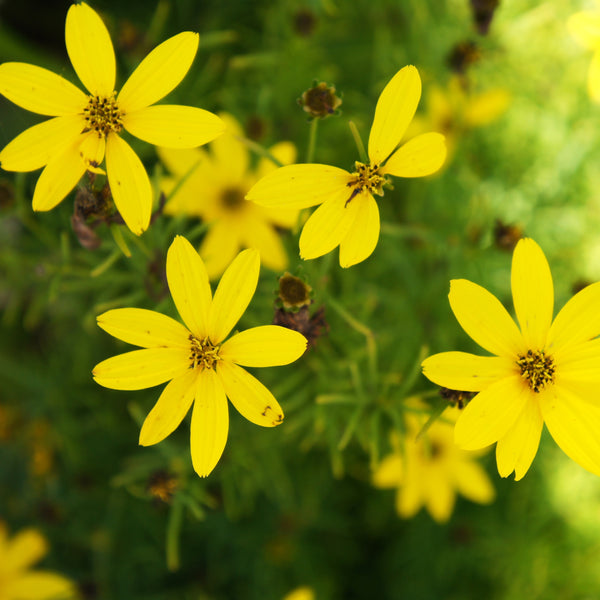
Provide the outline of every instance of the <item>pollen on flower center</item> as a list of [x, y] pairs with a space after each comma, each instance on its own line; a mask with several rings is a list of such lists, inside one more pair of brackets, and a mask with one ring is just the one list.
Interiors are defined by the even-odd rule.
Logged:
[[219, 350], [219, 345], [213, 345], [209, 338], [205, 337], [203, 340], [199, 340], [191, 334], [189, 336], [189, 340], [191, 344], [190, 361], [190, 368], [214, 369], [216, 362], [221, 359], [218, 354]]
[[246, 204], [245, 194], [240, 188], [232, 187], [223, 190], [220, 196], [221, 205], [225, 209], [229, 211], [234, 211], [239, 210], [242, 206]]
[[113, 130], [116, 134], [122, 130], [122, 112], [119, 110], [114, 93], [109, 97], [90, 96], [87, 105], [83, 110], [87, 131], [96, 131], [99, 137], [105, 137]]
[[539, 393], [548, 383], [554, 383], [555, 365], [553, 358], [551, 356], [547, 356], [543, 350], [536, 351], [528, 350], [527, 355], [520, 355], [517, 364], [519, 366], [521, 375], [527, 382], [529, 386], [534, 392]]
[[384, 196], [383, 186], [387, 183], [387, 179], [379, 173], [379, 165], [375, 165], [365, 164], [355, 160], [355, 167], [356, 171], [352, 173], [352, 180], [346, 186], [354, 188], [350, 197], [346, 202], [346, 206], [357, 194], [365, 190], [369, 192], [380, 196]]

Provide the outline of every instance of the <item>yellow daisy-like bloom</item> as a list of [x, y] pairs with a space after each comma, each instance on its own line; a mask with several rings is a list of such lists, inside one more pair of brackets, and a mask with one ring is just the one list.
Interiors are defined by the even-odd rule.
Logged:
[[[244, 196], [256, 181], [276, 168], [272, 161], [262, 157], [255, 170], [250, 168], [250, 157], [247, 147], [241, 140], [244, 136], [243, 130], [234, 118], [223, 113], [221, 117], [227, 128], [226, 133], [212, 142], [210, 153], [200, 149], [179, 150], [163, 148], [159, 149], [159, 155], [174, 176], [162, 178], [160, 186], [168, 195], [173, 193], [165, 207], [165, 213], [173, 215], [184, 214], [198, 216], [211, 226], [201, 245], [199, 251], [211, 279], [218, 277], [235, 257], [241, 248], [253, 247], [259, 250], [262, 264], [276, 271], [285, 270], [288, 262], [286, 253], [276, 227], [289, 228], [294, 226], [298, 217], [298, 210], [261, 207], [245, 200]], [[296, 157], [295, 146], [289, 142], [281, 142], [270, 149], [272, 155], [284, 164], [292, 163]]]
[[117, 94], [115, 90], [116, 70], [115, 55], [108, 31], [98, 14], [85, 3], [71, 5], [67, 14], [65, 35], [67, 51], [76, 73], [87, 90], [87, 94], [62, 77], [46, 69], [24, 63], [10, 62], [0, 65], [0, 93], [16, 104], [30, 111], [55, 118], [29, 128], [8, 144], [0, 153], [0, 163], [4, 170], [25, 172], [45, 167], [37, 182], [33, 198], [33, 210], [46, 211], [56, 206], [74, 187], [87, 169], [98, 170], [98, 166], [106, 159], [106, 174], [116, 206], [128, 227], [136, 234], [141, 234], [149, 225], [152, 208], [152, 189], [142, 162], [121, 135], [123, 130], [151, 144], [180, 148], [194, 147], [208, 142], [224, 131], [224, 125], [216, 115], [195, 107], [172, 105], [151, 106], [165, 96], [177, 86], [190, 68], [198, 47], [199, 35], [190, 31], [178, 34], [158, 46], [143, 60]]
[[422, 116], [417, 115], [413, 120], [409, 129], [409, 135], [414, 135], [433, 129], [442, 133], [445, 137], [448, 150], [448, 163], [456, 148], [457, 139], [468, 130], [489, 124], [501, 116], [506, 110], [510, 101], [510, 94], [504, 89], [494, 89], [472, 95], [466, 91], [459, 77], [451, 77], [446, 89], [433, 85], [428, 91], [426, 99], [426, 113]]
[[593, 101], [600, 102], [600, 11], [582, 11], [571, 16], [567, 22], [567, 26], [571, 34], [581, 45], [594, 51], [594, 54], [588, 72], [588, 92]]
[[521, 479], [529, 468], [537, 451], [544, 422], [556, 442], [569, 457], [591, 472], [600, 475], [600, 404], [597, 399], [600, 382], [600, 339], [595, 339], [600, 333], [600, 283], [591, 284], [570, 299], [553, 321], [553, 282], [547, 261], [540, 247], [531, 238], [518, 241], [513, 255], [511, 281], [513, 301], [518, 322], [517, 326], [501, 303], [485, 289], [467, 280], [452, 280], [449, 297], [453, 312], [465, 332], [483, 348], [496, 356], [484, 357], [462, 352], [447, 352], [430, 356], [422, 364], [424, 375], [435, 383], [452, 389], [479, 392], [464, 409], [455, 427], [455, 441], [462, 448], [472, 450], [496, 443], [497, 470], [504, 478], [515, 470], [515, 480]]
[[48, 551], [48, 546], [46, 540], [37, 530], [31, 529], [23, 530], [10, 539], [5, 526], [0, 521], [0, 600], [64, 600], [75, 597], [75, 588], [72, 582], [66, 578], [54, 572], [35, 570], [31, 570], [32, 565], [39, 561]]
[[123, 390], [144, 389], [170, 381], [142, 425], [139, 442], [143, 446], [159, 443], [178, 426], [194, 402], [191, 424], [191, 455], [194, 468], [201, 477], [207, 476], [216, 465], [225, 447], [228, 431], [228, 414], [227, 397], [244, 417], [255, 424], [268, 427], [279, 425], [283, 419], [283, 413], [277, 401], [268, 389], [241, 367], [262, 367], [288, 364], [299, 358], [306, 349], [306, 338], [297, 332], [274, 325], [256, 327], [236, 334], [224, 341], [245, 310], [256, 289], [260, 267], [259, 253], [256, 249], [243, 250], [225, 271], [213, 298], [204, 262], [185, 237], [177, 236], [168, 251], [166, 268], [168, 284], [175, 304], [185, 326], [171, 318], [149, 310], [129, 308], [111, 310], [98, 317], [98, 325], [116, 338], [143, 348], [108, 359], [97, 365], [93, 371], [95, 381], [105, 387]]
[[371, 255], [378, 242], [380, 227], [379, 209], [373, 195], [382, 196], [388, 175], [403, 177], [421, 177], [435, 172], [442, 166], [446, 155], [444, 136], [438, 133], [426, 133], [418, 136], [397, 148], [415, 113], [421, 94], [421, 82], [417, 69], [412, 65], [400, 70], [385, 87], [378, 100], [368, 143], [368, 163], [355, 162], [355, 172], [350, 173], [342, 169], [322, 164], [301, 164], [282, 167], [258, 182], [245, 197], [263, 206], [300, 209], [322, 204], [306, 222], [300, 237], [300, 256], [305, 259], [312, 259], [323, 255], [340, 246], [339, 262], [342, 267], [348, 267], [363, 261]]
[[442, 418], [434, 422], [423, 436], [417, 437], [426, 419], [410, 413], [406, 419], [406, 439], [402, 446], [397, 436], [392, 439], [394, 451], [382, 460], [373, 477], [374, 486], [381, 488], [397, 488], [396, 501], [396, 509], [399, 516], [405, 518], [411, 518], [424, 506], [437, 522], [446, 522], [453, 512], [457, 492], [472, 501], [483, 504], [491, 503], [495, 497], [495, 492], [485, 471], [476, 461], [477, 454], [460, 449], [453, 442], [453, 424], [443, 419], [455, 420], [456, 409], [447, 409]]

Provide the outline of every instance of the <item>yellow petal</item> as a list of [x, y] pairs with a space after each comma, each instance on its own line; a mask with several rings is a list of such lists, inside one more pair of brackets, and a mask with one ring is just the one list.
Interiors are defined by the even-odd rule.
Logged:
[[473, 460], [469, 458], [457, 465], [453, 477], [455, 481], [456, 488], [459, 493], [470, 500], [478, 503], [485, 504], [492, 502], [495, 497], [495, 490], [484, 469]]
[[[572, 383], [582, 384], [583, 388], [589, 390], [582, 398], [583, 399], [588, 396], [595, 398], [598, 392], [592, 388], [593, 386], [600, 383], [600, 338], [583, 342], [577, 345], [570, 344], [564, 347], [559, 347], [553, 355], [554, 360], [558, 366], [557, 371], [557, 382], [570, 381], [569, 386]], [[590, 382], [593, 385], [589, 387]]]
[[240, 250], [240, 242], [237, 229], [232, 227], [228, 220], [223, 219], [215, 222], [204, 237], [200, 247], [199, 252], [205, 264], [208, 276], [211, 280], [215, 279], [221, 275], [235, 258]]
[[507, 90], [499, 89], [494, 89], [475, 96], [469, 100], [464, 112], [464, 121], [467, 126], [474, 127], [485, 125], [492, 122], [505, 112], [510, 101], [510, 95]]
[[228, 179], [232, 184], [240, 182], [248, 170], [249, 164], [249, 152], [247, 147], [240, 139], [244, 139], [244, 133], [238, 122], [231, 115], [225, 114], [219, 114], [225, 127], [225, 134], [217, 137], [211, 145], [211, 153], [216, 164], [225, 167], [228, 172]]
[[89, 171], [104, 173], [101, 169], [97, 168], [102, 164], [104, 158], [106, 145], [106, 138], [103, 136], [98, 136], [96, 132], [92, 131], [82, 135], [82, 140], [79, 146], [80, 153]]
[[455, 441], [458, 446], [466, 450], [476, 450], [490, 445], [496, 442], [505, 435], [521, 414], [532, 393], [524, 384], [520, 376], [507, 377], [492, 384], [472, 399], [462, 412], [455, 426]]
[[425, 502], [427, 509], [435, 521], [439, 523], [443, 523], [447, 522], [451, 515], [454, 508], [456, 497], [454, 489], [446, 477], [436, 477], [429, 480], [425, 480], [424, 483], [428, 489], [425, 495]]
[[258, 251], [254, 249], [248, 249], [239, 253], [224, 273], [216, 290], [209, 312], [209, 320], [208, 335], [213, 344], [219, 344], [226, 337], [245, 311], [256, 289], [260, 268], [260, 259]]
[[402, 484], [404, 471], [402, 456], [394, 453], [389, 455], [383, 459], [373, 474], [373, 486], [380, 488], [391, 488], [396, 487]]
[[578, 42], [587, 47], [594, 49], [600, 47], [600, 13], [593, 11], [581, 11], [571, 16], [567, 22], [567, 27], [570, 33]]
[[550, 387], [547, 393], [541, 394], [540, 405], [544, 421], [553, 438], [559, 446], [570, 458], [589, 471], [600, 476], [600, 437], [598, 433], [600, 429], [600, 408], [597, 403], [593, 404], [580, 398], [569, 389], [567, 385], [557, 385]]
[[319, 206], [309, 218], [304, 226], [299, 240], [300, 256], [304, 259], [313, 259], [328, 253], [338, 246], [350, 230], [358, 212], [360, 204], [355, 197], [351, 202], [347, 202], [349, 197], [348, 189], [341, 188], [336, 194]]
[[193, 409], [191, 427], [191, 456], [194, 469], [200, 477], [208, 476], [220, 459], [226, 444], [229, 424], [227, 400], [219, 379], [215, 372], [209, 369], [201, 372], [197, 388], [195, 401]]
[[48, 546], [46, 540], [37, 530], [31, 529], [25, 529], [18, 533], [8, 542], [0, 571], [13, 572], [23, 570], [28, 568], [40, 560], [48, 551]]
[[506, 310], [495, 296], [482, 287], [467, 280], [460, 279], [451, 281], [449, 297], [450, 304], [456, 318], [465, 332], [483, 348], [494, 354], [512, 357], [524, 351], [521, 335], [514, 322]]
[[183, 321], [197, 339], [202, 340], [208, 333], [209, 309], [212, 297], [208, 276], [203, 261], [187, 239], [178, 235], [172, 243], [167, 253], [166, 270], [167, 279], [172, 298]]
[[170, 172], [176, 175], [182, 176], [186, 175], [196, 168], [200, 162], [206, 158], [206, 153], [202, 150], [195, 148], [180, 149], [159, 147], [157, 152], [162, 162], [166, 165]]
[[595, 102], [600, 102], [600, 50], [597, 50], [593, 55], [588, 72], [587, 86], [590, 98]]
[[405, 476], [403, 485], [398, 490], [396, 498], [396, 510], [399, 516], [403, 518], [410, 518], [418, 513], [423, 504], [423, 496], [419, 478], [413, 474]]
[[145, 446], [153, 445], [161, 441], [171, 434], [179, 425], [189, 410], [195, 397], [200, 372], [196, 369], [188, 369], [182, 374], [170, 381], [164, 389], [155, 405], [144, 421], [139, 438], [139, 444]]
[[217, 372], [227, 396], [239, 413], [246, 419], [255, 424], [266, 427], [278, 426], [283, 420], [283, 412], [278, 402], [267, 388], [259, 381], [241, 367], [228, 361], [218, 361], [217, 366]]
[[551, 326], [547, 340], [547, 350], [563, 350], [600, 335], [600, 312], [598, 308], [600, 304], [600, 281], [586, 287], [571, 298], [559, 312]]
[[107, 311], [97, 317], [98, 326], [111, 335], [125, 342], [145, 348], [158, 347], [175, 347], [190, 348], [189, 333], [180, 323], [169, 317], [150, 310], [134, 308], [122, 308]]
[[515, 360], [504, 357], [484, 357], [462, 352], [444, 352], [429, 357], [422, 362], [423, 373], [427, 378], [438, 385], [454, 390], [473, 392], [479, 392], [495, 382], [516, 372]]
[[183, 32], [170, 38], [152, 50], [148, 55], [138, 66], [125, 83], [118, 96], [117, 101], [120, 108], [126, 113], [132, 113], [153, 104], [163, 98], [179, 84], [190, 68], [198, 48], [199, 38], [198, 34], [193, 32]]
[[301, 209], [320, 204], [334, 197], [340, 196], [340, 191], [349, 198], [352, 192], [348, 186], [352, 176], [346, 171], [332, 166], [317, 164], [299, 164], [281, 167], [259, 180], [247, 193], [246, 199], [263, 206], [293, 209]]
[[37, 182], [32, 203], [33, 211], [49, 211], [64, 199], [75, 186], [87, 170], [79, 149], [79, 143], [72, 144], [68, 148], [49, 162], [42, 172]]
[[521, 414], [504, 436], [497, 441], [496, 456], [498, 471], [502, 477], [507, 477], [514, 471], [516, 481], [520, 480], [527, 472], [537, 452], [543, 425], [543, 421], [538, 401], [529, 400], [526, 404]]
[[378, 242], [380, 227], [380, 217], [377, 203], [370, 193], [360, 193], [350, 203], [357, 203], [357, 212], [350, 228], [340, 243], [339, 263], [341, 267], [346, 268], [366, 260], [372, 254]]
[[[269, 148], [270, 154], [278, 160], [283, 165], [290, 165], [296, 161], [297, 157], [297, 150], [293, 143], [284, 141], [276, 144]], [[276, 170], [277, 167], [271, 159], [265, 157], [261, 157], [258, 162], [257, 167], [255, 172], [258, 179], [262, 178], [272, 171]]]
[[150, 222], [152, 207], [152, 190], [148, 176], [142, 163], [131, 147], [116, 134], [112, 133], [107, 137], [106, 148], [106, 171], [114, 202], [129, 229], [138, 236], [146, 230]]
[[62, 77], [46, 69], [25, 63], [9, 62], [0, 65], [0, 93], [17, 105], [31, 112], [51, 116], [62, 116], [80, 114], [87, 103], [87, 98], [85, 94], [71, 83]]
[[123, 116], [123, 127], [133, 135], [149, 143], [170, 148], [192, 148], [209, 142], [224, 132], [224, 124], [217, 116], [210, 112], [196, 107], [175, 105], [150, 106]]
[[3, 169], [9, 171], [16, 171], [23, 172], [35, 170], [44, 166], [55, 156], [61, 153], [77, 139], [84, 127], [84, 121], [80, 115], [69, 115], [48, 120], [27, 129], [11, 141], [0, 153], [0, 162]]
[[548, 333], [552, 320], [554, 300], [553, 284], [549, 266], [541, 248], [532, 240], [527, 237], [519, 241], [513, 253], [511, 276], [512, 295], [516, 314], [526, 346], [531, 349], [541, 349], [545, 346]]
[[177, 377], [186, 372], [190, 366], [189, 355], [189, 348], [166, 348], [162, 347], [137, 350], [112, 357], [98, 364], [93, 370], [94, 379], [98, 384], [108, 388], [122, 390], [134, 390], [143, 389], [155, 386]]
[[377, 102], [373, 124], [371, 128], [368, 146], [368, 154], [371, 164], [379, 165], [390, 155], [400, 142], [414, 115], [421, 95], [421, 79], [415, 66], [409, 65], [400, 70], [386, 85]]
[[18, 574], [14, 579], [12, 577], [3, 587], [3, 591], [7, 598], [35, 600], [64, 600], [76, 597], [76, 590], [74, 584], [66, 578], [56, 573], [43, 571], [35, 571]]
[[389, 159], [381, 170], [381, 173], [388, 173], [395, 176], [404, 177], [420, 177], [432, 174], [439, 170], [443, 164], [447, 154], [445, 137], [438, 133], [431, 132], [422, 134], [412, 139], [398, 149]]
[[271, 225], [261, 218], [255, 218], [259, 215], [257, 210], [255, 214], [249, 214], [245, 221], [245, 226], [242, 230], [242, 245], [245, 247], [256, 248], [260, 254], [261, 265], [278, 272], [285, 270], [288, 264], [288, 260], [283, 243], [280, 236]]
[[224, 360], [234, 362], [240, 365], [250, 367], [262, 367], [283, 365], [288, 364], [298, 359], [306, 350], [307, 341], [305, 337], [296, 331], [275, 325], [268, 325], [249, 329], [235, 335], [225, 342], [220, 349], [219, 355]]
[[80, 80], [92, 95], [103, 97], [109, 97], [115, 89], [116, 67], [114, 51], [108, 30], [97, 13], [85, 3], [78, 4], [72, 4], [67, 13], [65, 36], [67, 51], [72, 64]]

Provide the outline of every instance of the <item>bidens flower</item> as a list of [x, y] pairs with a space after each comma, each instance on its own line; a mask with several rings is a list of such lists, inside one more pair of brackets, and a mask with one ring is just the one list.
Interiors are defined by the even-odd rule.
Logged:
[[160, 442], [176, 428], [194, 403], [191, 425], [191, 455], [194, 468], [200, 476], [207, 476], [216, 465], [224, 449], [228, 432], [228, 416], [227, 397], [244, 417], [255, 424], [270, 427], [282, 423], [283, 413], [277, 401], [265, 386], [241, 367], [262, 367], [288, 364], [300, 357], [306, 349], [306, 338], [297, 332], [274, 325], [256, 327], [236, 334], [224, 341], [245, 310], [256, 288], [260, 266], [258, 250], [251, 249], [241, 252], [225, 272], [213, 297], [205, 267], [199, 255], [185, 238], [177, 235], [168, 252], [166, 269], [168, 284], [176, 307], [186, 327], [171, 318], [149, 310], [129, 308], [111, 310], [98, 317], [98, 325], [114, 337], [143, 348], [105, 360], [93, 369], [94, 381], [105, 387], [124, 390], [144, 389], [170, 381], [142, 426], [139, 442], [145, 446]]
[[54, 572], [35, 570], [31, 570], [31, 566], [40, 560], [48, 551], [48, 546], [46, 540], [37, 530], [27, 529], [19, 532], [11, 540], [4, 525], [0, 521], [0, 599], [5, 600], [65, 600], [69, 598], [75, 598], [75, 587], [70, 580]]
[[567, 22], [567, 26], [571, 34], [581, 45], [594, 51], [594, 54], [588, 72], [588, 81], [587, 83], [589, 95], [593, 101], [600, 102], [600, 11], [581, 11], [571, 16]]
[[98, 170], [99, 165], [106, 159], [106, 172], [115, 204], [128, 227], [136, 234], [141, 234], [149, 225], [152, 207], [152, 189], [145, 169], [135, 152], [121, 136], [123, 130], [151, 144], [180, 148], [194, 147], [214, 139], [224, 130], [224, 125], [216, 115], [195, 107], [170, 105], [151, 106], [177, 86], [190, 68], [198, 47], [198, 34], [189, 32], [178, 34], [158, 46], [144, 59], [117, 94], [115, 90], [116, 68], [114, 50], [106, 27], [96, 12], [84, 3], [71, 5], [67, 14], [65, 35], [67, 51], [77, 75], [87, 90], [87, 94], [59, 75], [34, 65], [12, 62], [0, 64], [0, 93], [16, 104], [30, 111], [55, 118], [31, 127], [18, 136], [0, 152], [0, 163], [4, 170], [25, 172], [45, 167], [37, 182], [33, 198], [33, 210], [46, 211], [56, 206], [73, 188], [87, 169]]
[[385, 87], [378, 100], [368, 143], [368, 163], [355, 162], [355, 170], [351, 173], [336, 167], [319, 164], [304, 164], [285, 166], [264, 177], [248, 193], [246, 198], [262, 206], [300, 209], [321, 204], [304, 225], [299, 242], [301, 258], [311, 259], [321, 256], [340, 246], [339, 262], [342, 267], [349, 267], [362, 261], [370, 256], [378, 242], [380, 226], [379, 209], [373, 195], [383, 196], [388, 174], [403, 177], [421, 177], [435, 172], [442, 166], [446, 155], [444, 136], [438, 133], [422, 134], [396, 149], [415, 113], [421, 94], [421, 82], [417, 69], [412, 65], [400, 70]]
[[396, 509], [399, 516], [405, 518], [411, 518], [424, 506], [437, 522], [446, 522], [453, 512], [457, 492], [472, 501], [483, 504], [491, 503], [495, 497], [495, 491], [485, 471], [476, 461], [477, 454], [460, 449], [453, 442], [453, 425], [458, 409], [447, 409], [442, 417], [434, 422], [424, 434], [419, 435], [426, 419], [415, 413], [408, 413], [406, 419], [406, 439], [402, 445], [397, 435], [392, 438], [393, 452], [383, 459], [373, 475], [373, 483], [378, 488], [397, 488], [396, 501]]
[[543, 252], [532, 239], [523, 239], [518, 242], [513, 255], [511, 280], [513, 301], [519, 328], [499, 301], [485, 289], [467, 280], [452, 280], [449, 297], [451, 308], [464, 331], [482, 347], [496, 356], [484, 357], [462, 352], [447, 352], [430, 356], [422, 364], [424, 375], [437, 384], [451, 389], [478, 392], [461, 414], [455, 428], [455, 441], [462, 448], [471, 450], [485, 447], [497, 442], [496, 453], [498, 471], [504, 478], [514, 471], [517, 481], [525, 475], [537, 451], [544, 421], [554, 439], [564, 452], [587, 470], [600, 475], [600, 403], [598, 399], [600, 380], [600, 339], [595, 339], [600, 333], [600, 282], [590, 285], [570, 299], [553, 321], [553, 284], [549, 267]]
[[[162, 178], [160, 185], [170, 198], [164, 209], [166, 214], [177, 215], [184, 214], [201, 217], [210, 227], [198, 250], [211, 279], [219, 277], [243, 247], [251, 247], [259, 249], [261, 264], [278, 272], [286, 268], [288, 259], [277, 228], [292, 228], [298, 219], [298, 210], [261, 207], [244, 199], [245, 194], [259, 178], [277, 168], [269, 159], [261, 158], [255, 169], [251, 168], [249, 151], [243, 141], [244, 133], [237, 121], [227, 114], [221, 114], [222, 119], [227, 128], [226, 132], [214, 141], [209, 152], [199, 149], [182, 150], [162, 148], [158, 150], [159, 156], [174, 176]], [[281, 142], [270, 149], [272, 155], [285, 165], [295, 161], [296, 153], [294, 145], [289, 142]]]

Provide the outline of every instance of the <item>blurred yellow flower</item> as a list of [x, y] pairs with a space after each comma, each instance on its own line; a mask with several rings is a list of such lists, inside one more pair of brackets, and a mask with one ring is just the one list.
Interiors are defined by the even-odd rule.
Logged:
[[363, 261], [371, 255], [378, 242], [380, 226], [379, 210], [373, 194], [383, 196], [388, 174], [403, 177], [421, 177], [435, 172], [442, 166], [446, 155], [444, 136], [438, 133], [424, 133], [397, 148], [416, 110], [421, 94], [421, 82], [417, 69], [412, 65], [403, 68], [388, 82], [378, 100], [369, 138], [367, 163], [355, 162], [355, 171], [351, 173], [336, 167], [319, 164], [301, 164], [282, 167], [260, 180], [245, 196], [261, 206], [300, 209], [321, 204], [304, 225], [300, 239], [300, 256], [305, 259], [312, 259], [323, 255], [340, 246], [339, 262], [342, 267], [348, 267]]
[[459, 409], [447, 409], [442, 417], [434, 422], [421, 437], [417, 437], [427, 419], [414, 413], [408, 413], [406, 420], [406, 437], [402, 445], [397, 435], [392, 440], [394, 451], [383, 459], [373, 475], [373, 483], [378, 488], [397, 488], [396, 509], [399, 515], [404, 518], [411, 518], [424, 506], [437, 522], [446, 522], [450, 517], [455, 506], [456, 492], [477, 503], [486, 504], [494, 500], [495, 492], [485, 471], [476, 461], [477, 454], [459, 449], [453, 442], [453, 423], [448, 420], [454, 421]]
[[[241, 248], [253, 247], [259, 250], [262, 265], [277, 271], [285, 270], [288, 262], [285, 250], [276, 228], [292, 228], [298, 219], [298, 210], [261, 207], [245, 200], [244, 196], [256, 181], [276, 168], [272, 161], [261, 157], [255, 170], [250, 168], [250, 155], [246, 146], [241, 140], [244, 136], [243, 130], [233, 117], [222, 113], [221, 117], [226, 126], [226, 133], [212, 142], [210, 153], [199, 149], [188, 149], [184, 150], [161, 148], [157, 152], [174, 176], [162, 178], [159, 186], [170, 197], [165, 207], [165, 213], [173, 215], [183, 214], [198, 216], [211, 226], [201, 245], [199, 251], [211, 279], [218, 277], [235, 257]], [[269, 149], [273, 156], [284, 164], [293, 163], [296, 157], [295, 146], [289, 142], [282, 142]]]
[[226, 270], [213, 297], [204, 263], [192, 246], [183, 236], [177, 236], [168, 251], [166, 273], [172, 297], [185, 327], [175, 320], [156, 312], [143, 309], [127, 308], [111, 310], [98, 317], [98, 325], [114, 337], [143, 348], [107, 359], [93, 369], [94, 381], [105, 387], [123, 390], [137, 390], [155, 386], [170, 380], [142, 426], [139, 443], [145, 446], [159, 443], [178, 426], [194, 402], [191, 425], [191, 455], [194, 468], [201, 477], [207, 476], [217, 464], [225, 447], [228, 431], [228, 415], [227, 396], [241, 415], [255, 424], [270, 427], [282, 423], [283, 413], [276, 399], [258, 380], [240, 366], [261, 367], [289, 364], [299, 358], [306, 349], [306, 338], [297, 332], [274, 325], [257, 327], [238, 333], [224, 341], [247, 307], [256, 289], [260, 266], [259, 252], [254, 249], [243, 250]]
[[131, 75], [118, 94], [115, 90], [116, 66], [114, 51], [108, 31], [98, 14], [85, 3], [71, 5], [67, 14], [65, 35], [68, 54], [76, 73], [87, 90], [88, 95], [62, 77], [43, 68], [24, 63], [10, 62], [0, 65], [0, 93], [16, 104], [32, 112], [55, 117], [28, 129], [11, 141], [0, 153], [0, 163], [4, 170], [25, 172], [45, 167], [37, 182], [33, 198], [33, 210], [46, 211], [56, 206], [73, 188], [87, 169], [96, 170], [105, 158], [107, 177], [116, 206], [128, 227], [136, 234], [141, 234], [149, 225], [152, 208], [152, 189], [142, 162], [121, 135], [122, 129], [151, 144], [181, 148], [194, 147], [214, 139], [224, 130], [224, 125], [216, 115], [195, 107], [172, 105], [151, 106], [176, 87], [190, 68], [198, 47], [199, 35], [192, 32], [180, 33], [159, 45], [148, 55]]
[[431, 129], [441, 132], [445, 136], [448, 152], [447, 165], [455, 151], [458, 138], [468, 130], [489, 124], [499, 118], [506, 110], [510, 101], [510, 95], [505, 89], [494, 89], [472, 95], [466, 90], [461, 77], [453, 76], [445, 89], [435, 85], [428, 88], [425, 104], [426, 111], [424, 115], [415, 116], [408, 131], [408, 135], [416, 135]]
[[497, 442], [496, 453], [498, 471], [504, 478], [515, 470], [515, 480], [521, 479], [529, 468], [537, 451], [544, 422], [556, 442], [567, 455], [586, 469], [600, 476], [600, 403], [597, 398], [600, 381], [600, 339], [595, 339], [600, 333], [600, 283], [593, 284], [574, 295], [552, 321], [554, 299], [553, 284], [549, 266], [541, 249], [533, 240], [525, 238], [518, 242], [513, 255], [511, 281], [513, 301], [519, 328], [500, 302], [487, 290], [467, 280], [452, 280], [449, 295], [450, 304], [455, 316], [466, 333], [483, 348], [496, 356], [484, 357], [462, 352], [445, 352], [428, 357], [422, 364], [424, 375], [435, 383], [451, 389], [478, 392], [462, 412], [455, 427], [455, 441], [460, 447], [470, 450], [482, 448]]
[[37, 530], [31, 529], [23, 530], [10, 539], [4, 523], [0, 522], [0, 600], [64, 600], [75, 597], [75, 588], [72, 582], [66, 578], [53, 572], [36, 570], [31, 570], [32, 565], [39, 561], [48, 551], [48, 546], [46, 540]]
[[567, 26], [571, 34], [581, 45], [594, 51], [588, 74], [588, 92], [593, 101], [600, 102], [600, 11], [581, 11], [571, 16], [567, 22]]
[[296, 588], [284, 596], [283, 600], [315, 600], [315, 595], [314, 591], [311, 587], [305, 586], [300, 587]]

